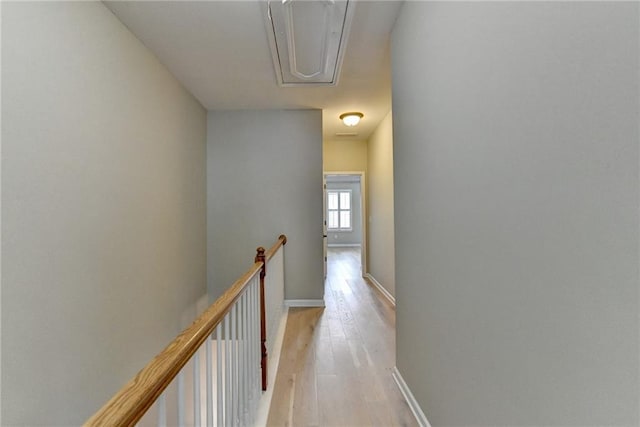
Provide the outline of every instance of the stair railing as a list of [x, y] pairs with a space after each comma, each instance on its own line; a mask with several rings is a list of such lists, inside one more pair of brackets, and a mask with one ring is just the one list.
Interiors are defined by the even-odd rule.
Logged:
[[[137, 423], [144, 425], [193, 425], [240, 426], [253, 424], [262, 392], [267, 388], [267, 358], [276, 321], [282, 312], [284, 293], [284, 252], [282, 248], [288, 240], [282, 234], [270, 249], [258, 248], [254, 264], [223, 293], [211, 306], [154, 358], [98, 411], [86, 421], [85, 426], [133, 426]], [[157, 411], [150, 411], [153, 406]]]

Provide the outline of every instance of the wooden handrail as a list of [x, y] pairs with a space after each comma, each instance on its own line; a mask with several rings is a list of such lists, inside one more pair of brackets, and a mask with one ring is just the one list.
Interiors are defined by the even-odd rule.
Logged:
[[278, 239], [274, 245], [269, 249], [265, 252], [265, 256], [266, 262], [270, 261], [277, 251], [281, 246], [286, 245], [287, 241], [287, 236], [283, 234], [278, 237]]
[[286, 243], [286, 236], [281, 235], [278, 240], [269, 250], [270, 256], [263, 261], [256, 262], [217, 299], [210, 307], [179, 335], [118, 392], [97, 412], [85, 422], [84, 426], [134, 426], [153, 404], [224, 318], [255, 276], [259, 273], [264, 274], [266, 262], [273, 256], [280, 246]]

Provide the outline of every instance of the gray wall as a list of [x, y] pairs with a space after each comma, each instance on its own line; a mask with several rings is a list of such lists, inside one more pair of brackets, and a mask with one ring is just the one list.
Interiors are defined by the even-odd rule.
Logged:
[[505, 425], [514, 426], [638, 426], [638, 414], [638, 289], [639, 229], [638, 225], [639, 3], [511, 2], [406, 2], [392, 36], [397, 312], [397, 365], [433, 426]]
[[362, 203], [360, 185], [360, 178], [349, 176], [342, 177], [338, 176], [329, 176], [326, 178], [327, 190], [351, 190], [352, 194], [352, 227], [351, 231], [328, 231], [328, 246], [355, 245], [360, 245], [362, 238], [362, 212], [361, 207]]
[[391, 295], [395, 296], [394, 227], [393, 161], [393, 138], [392, 115], [391, 110], [368, 139], [367, 160], [368, 180], [367, 184], [368, 200], [368, 237], [367, 241], [368, 257], [367, 264], [369, 272]]
[[212, 111], [208, 113], [207, 184], [208, 287], [211, 298], [216, 298], [252, 264], [256, 246], [269, 247], [282, 232], [288, 236], [285, 258], [285, 299], [323, 299], [322, 212], [322, 151], [321, 112], [313, 110], [285, 111]]
[[3, 425], [80, 425], [179, 332], [179, 320], [206, 291], [205, 184], [206, 113], [157, 60], [100, 2], [2, 3], [2, 405]]

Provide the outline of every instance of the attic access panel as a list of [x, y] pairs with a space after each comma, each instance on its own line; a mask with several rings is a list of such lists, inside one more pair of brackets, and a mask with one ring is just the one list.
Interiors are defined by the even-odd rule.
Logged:
[[355, 0], [269, 0], [266, 4], [267, 29], [273, 62], [278, 82], [280, 86], [302, 86], [337, 85], [339, 77], [355, 5]]

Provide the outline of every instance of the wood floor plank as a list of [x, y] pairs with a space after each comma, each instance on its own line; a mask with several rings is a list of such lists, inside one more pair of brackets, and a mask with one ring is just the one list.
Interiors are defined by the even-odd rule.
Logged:
[[416, 421], [392, 377], [391, 372], [395, 362], [395, 311], [392, 305], [373, 287], [361, 277], [359, 248], [330, 248], [328, 256], [328, 276], [325, 282], [325, 308], [300, 308], [290, 309], [272, 401], [267, 424], [271, 426], [337, 426], [344, 427], [367, 426], [417, 426]]
[[315, 369], [317, 374], [336, 374], [332, 342], [329, 336], [325, 338], [321, 338], [316, 341], [316, 365]]
[[300, 375], [293, 404], [293, 414], [291, 418], [294, 426], [298, 425], [319, 426], [320, 422], [318, 405], [317, 384], [317, 378], [314, 363], [308, 363], [305, 367], [304, 372]]

